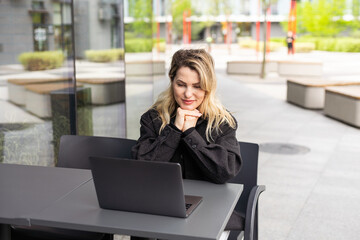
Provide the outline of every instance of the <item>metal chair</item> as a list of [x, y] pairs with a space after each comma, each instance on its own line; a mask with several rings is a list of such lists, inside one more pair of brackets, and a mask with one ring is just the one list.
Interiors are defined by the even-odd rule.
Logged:
[[[115, 157], [132, 158], [131, 153], [131, 147], [136, 144], [136, 140], [117, 138], [70, 135], [65, 135], [60, 138], [59, 156], [57, 164], [57, 167], [71, 168], [86, 169], [90, 169], [90, 165], [88, 160], [89, 156], [98, 156]], [[64, 229], [46, 227], [34, 226], [27, 227], [19, 226], [12, 226], [11, 237], [14, 240], [20, 240], [24, 239], [31, 240], [51, 240], [55, 239], [60, 240], [113, 240], [113, 235], [101, 233]]]
[[245, 240], [258, 240], [258, 200], [260, 195], [265, 189], [265, 185], [257, 185], [258, 156], [259, 149], [259, 145], [257, 144], [245, 142], [239, 142], [240, 146], [240, 150], [242, 159], [242, 166], [241, 170], [238, 175], [233, 178], [230, 182], [243, 184], [244, 188], [240, 198], [235, 208], [236, 211], [245, 216], [245, 225], [243, 231], [231, 231], [228, 240], [239, 240], [243, 238]]

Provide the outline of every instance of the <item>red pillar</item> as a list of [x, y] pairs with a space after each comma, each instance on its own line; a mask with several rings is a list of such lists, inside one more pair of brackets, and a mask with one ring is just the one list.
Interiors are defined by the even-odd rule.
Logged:
[[232, 36], [232, 22], [228, 22], [227, 25], [227, 33], [226, 37], [227, 37], [228, 50], [229, 54], [231, 54], [231, 50]]
[[187, 26], [188, 34], [187, 32], [188, 38], [188, 44], [191, 44], [191, 18], [190, 20], [191, 14], [191, 10], [188, 10], [187, 22], [188, 28]]
[[172, 43], [172, 35], [171, 30], [172, 32], [172, 22], [168, 22], [166, 23], [167, 29], [167, 43], [170, 44]]
[[183, 43], [186, 44], [190, 44], [191, 42], [191, 22], [190, 18], [191, 14], [191, 10], [185, 10], [183, 13]]
[[[266, 50], [268, 54], [270, 51], [270, 47], [269, 43], [270, 45], [271, 25], [271, 21], [270, 23], [269, 19], [268, 17], [267, 26], [267, 37], [266, 41], [267, 41], [266, 47], [267, 45], [267, 49]], [[269, 17], [271, 14], [271, 8], [269, 5], [269, 8], [267, 10], [267, 16]]]
[[[295, 37], [296, 33], [296, 0], [291, 0], [291, 4], [289, 14], [288, 27], [288, 31], [290, 31], [292, 32], [294, 37]], [[293, 44], [293, 49], [295, 53], [295, 40], [294, 38]]]
[[183, 14], [183, 44], [187, 44], [187, 26], [186, 21], [187, 15], [187, 11], [184, 11]]
[[259, 48], [260, 34], [260, 0], [258, 0], [258, 19], [256, 23], [256, 42], [257, 40], [256, 47], [256, 52], [259, 52]]
[[160, 14], [159, 6], [160, 8], [159, 0], [157, 0], [157, 18], [158, 16], [157, 23], [157, 42], [156, 47], [157, 45], [157, 50], [159, 53], [160, 49], [160, 45], [159, 47], [160, 39], [160, 24], [159, 20]]

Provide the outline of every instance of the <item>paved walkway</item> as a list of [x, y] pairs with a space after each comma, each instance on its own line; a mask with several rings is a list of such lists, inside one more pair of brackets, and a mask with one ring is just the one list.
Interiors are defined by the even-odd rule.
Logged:
[[[221, 49], [213, 53], [218, 64], [217, 71], [219, 86], [219, 93], [225, 106], [233, 112], [239, 124], [237, 135], [238, 140], [260, 143], [259, 184], [265, 184], [267, 189], [261, 197], [260, 206], [260, 225], [259, 238], [263, 240], [321, 240], [343, 239], [350, 240], [360, 239], [360, 130], [325, 116], [322, 111], [311, 111], [290, 104], [285, 101], [286, 91], [285, 79], [272, 75], [263, 80], [257, 77], [226, 75], [224, 67], [225, 57], [222, 58]], [[298, 54], [293, 57], [299, 59], [320, 60], [324, 61], [324, 77], [330, 79], [350, 79], [360, 81], [360, 69], [357, 65], [360, 61], [360, 54], [314, 52], [310, 54]], [[296, 144], [309, 152], [302, 151], [298, 154], [277, 154], [265, 152], [268, 143], [282, 143], [285, 148], [292, 144]], [[273, 54], [270, 58], [289, 58], [284, 52]], [[237, 59], [233, 54], [230, 58]]]

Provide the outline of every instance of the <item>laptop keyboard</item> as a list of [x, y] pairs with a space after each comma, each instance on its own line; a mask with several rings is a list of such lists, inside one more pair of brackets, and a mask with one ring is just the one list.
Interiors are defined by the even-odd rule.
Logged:
[[188, 210], [192, 205], [193, 204], [185, 203], [186, 210]]

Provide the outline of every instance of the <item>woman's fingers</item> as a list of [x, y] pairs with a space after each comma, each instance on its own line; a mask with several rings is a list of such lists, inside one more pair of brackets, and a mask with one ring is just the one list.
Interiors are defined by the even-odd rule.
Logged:
[[202, 114], [196, 109], [191, 111], [190, 110], [186, 110], [179, 108], [178, 107], [175, 122], [175, 126], [182, 131], [185, 131], [191, 127], [195, 127], [198, 119]]
[[201, 113], [199, 114], [191, 113], [193, 114], [185, 114], [185, 117], [189, 116], [197, 118], [201, 117], [202, 114]]
[[198, 119], [198, 117], [190, 116], [189, 115], [185, 117], [185, 119], [183, 131], [187, 131], [186, 130], [192, 127], [195, 127]]
[[[180, 109], [181, 114], [185, 116], [189, 116], [200, 117], [202, 114], [196, 109], [191, 111], [187, 110]], [[178, 112], [179, 114], [179, 109]]]

